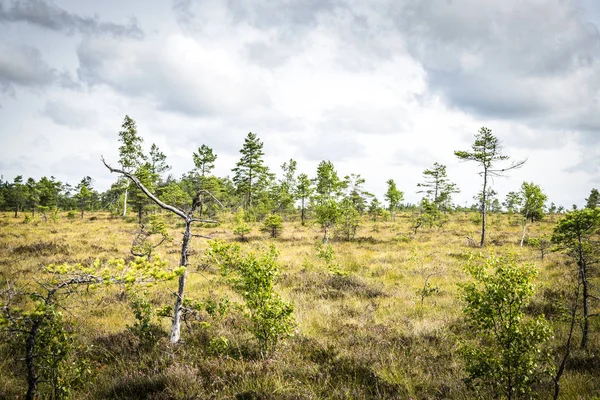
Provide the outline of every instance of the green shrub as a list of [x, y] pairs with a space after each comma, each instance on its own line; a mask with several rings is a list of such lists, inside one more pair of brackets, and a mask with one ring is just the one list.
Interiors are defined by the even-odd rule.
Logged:
[[261, 231], [270, 233], [271, 238], [275, 238], [279, 236], [282, 230], [283, 226], [283, 220], [281, 216], [274, 214], [270, 214], [265, 220], [261, 228]]
[[245, 316], [249, 322], [249, 329], [258, 341], [261, 354], [265, 357], [274, 351], [281, 338], [290, 335], [294, 325], [293, 315], [293, 306], [281, 299], [274, 289], [274, 283], [279, 271], [277, 260], [278, 253], [273, 245], [267, 252], [261, 255], [253, 253], [242, 253], [241, 248], [236, 244], [229, 244], [219, 241], [212, 241], [207, 254], [208, 258], [220, 266], [221, 274], [227, 278], [233, 289], [241, 295], [245, 302]]
[[547, 321], [542, 317], [532, 319], [525, 316], [524, 310], [533, 295], [533, 280], [538, 272], [532, 265], [518, 266], [514, 259], [491, 257], [486, 260], [471, 258], [465, 269], [475, 281], [461, 286], [462, 290], [462, 300], [466, 303], [463, 310], [469, 326], [473, 332], [477, 332], [477, 337], [473, 342], [465, 344], [462, 350], [468, 375], [467, 383], [485, 397], [493, 395], [508, 398], [530, 398], [533, 394], [533, 385], [543, 369], [542, 346], [550, 336], [551, 329]]

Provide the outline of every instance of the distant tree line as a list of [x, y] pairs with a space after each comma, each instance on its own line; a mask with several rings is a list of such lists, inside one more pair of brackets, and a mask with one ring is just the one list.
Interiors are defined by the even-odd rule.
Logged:
[[[145, 153], [143, 137], [138, 133], [135, 121], [126, 115], [119, 133], [119, 167], [136, 177], [155, 196], [166, 203], [181, 207], [198, 202], [199, 217], [213, 218], [218, 212], [244, 210], [245, 222], [264, 221], [269, 215], [277, 215], [285, 219], [299, 219], [303, 225], [309, 219], [315, 220], [322, 227], [325, 241], [333, 225], [339, 227], [347, 239], [354, 237], [360, 216], [367, 215], [375, 221], [395, 218], [396, 211], [409, 209], [417, 213], [415, 224], [442, 224], [446, 213], [454, 211], [477, 211], [482, 217], [482, 245], [484, 241], [487, 214], [501, 212], [518, 213], [531, 222], [541, 219], [545, 213], [563, 213], [565, 208], [554, 204], [546, 205], [547, 197], [538, 186], [531, 182], [524, 182], [520, 191], [508, 193], [504, 202], [500, 202], [495, 191], [490, 186], [490, 178], [504, 175], [508, 170], [520, 167], [525, 161], [502, 165], [509, 157], [503, 154], [500, 142], [487, 127], [480, 130], [470, 151], [455, 151], [456, 156], [462, 160], [477, 162], [481, 169], [479, 173], [483, 180], [482, 190], [474, 197], [476, 203], [463, 207], [453, 204], [452, 196], [461, 190], [449, 180], [445, 166], [436, 162], [423, 172], [423, 181], [417, 185], [417, 191], [425, 197], [417, 204], [404, 203], [404, 192], [399, 189], [393, 179], [387, 179], [387, 190], [382, 201], [365, 189], [365, 179], [358, 173], [341, 177], [332, 162], [328, 160], [321, 161], [314, 176], [298, 172], [298, 164], [293, 158], [282, 164], [279, 174], [272, 172], [264, 162], [263, 143], [255, 133], [248, 133], [240, 150], [240, 159], [232, 169], [232, 176], [217, 177], [212, 173], [219, 156], [206, 144], [202, 144], [190, 155], [195, 167], [178, 178], [169, 173], [166, 155], [153, 143]], [[86, 175], [75, 185], [58, 181], [52, 176], [37, 180], [19, 175], [11, 182], [0, 179], [0, 210], [14, 212], [15, 217], [24, 212], [42, 215], [45, 219], [58, 211], [78, 211], [82, 219], [85, 211], [109, 210], [118, 215], [126, 216], [133, 211], [140, 222], [157, 207], [142, 191], [122, 176], [103, 192], [98, 192], [93, 186], [93, 179]], [[598, 190], [594, 188], [586, 201], [588, 207], [597, 206], [600, 200]], [[198, 198], [194, 198], [200, 189], [209, 192], [215, 197], [202, 195]]]

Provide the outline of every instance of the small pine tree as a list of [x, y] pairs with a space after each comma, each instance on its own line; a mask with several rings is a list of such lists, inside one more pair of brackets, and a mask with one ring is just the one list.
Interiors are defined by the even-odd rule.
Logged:
[[270, 233], [271, 238], [275, 238], [280, 235], [283, 228], [283, 221], [282, 217], [276, 214], [271, 214], [264, 220], [262, 228], [261, 226], [261, 231]]
[[246, 223], [245, 218], [245, 212], [241, 207], [235, 215], [235, 222], [236, 224], [233, 233], [238, 236], [239, 236], [242, 241], [246, 240], [245, 235], [251, 232], [251, 227]]

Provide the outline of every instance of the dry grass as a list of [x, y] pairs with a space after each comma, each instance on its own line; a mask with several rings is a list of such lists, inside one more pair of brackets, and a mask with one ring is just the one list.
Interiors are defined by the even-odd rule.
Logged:
[[[548, 254], [542, 262], [536, 249], [519, 246], [521, 227], [506, 216], [491, 216], [487, 248], [479, 249], [468, 247], [466, 236], [477, 237], [478, 227], [471, 214], [452, 214], [443, 229], [422, 230], [411, 236], [409, 215], [399, 215], [395, 221], [374, 223], [364, 220], [355, 242], [332, 242], [342, 275], [332, 274], [317, 256], [316, 247], [322, 235], [316, 225], [301, 226], [298, 222], [286, 222], [281, 238], [270, 239], [255, 226], [244, 247], [257, 250], [273, 242], [280, 252], [281, 274], [277, 290], [295, 305], [296, 334], [282, 344], [273, 358], [262, 360], [250, 335], [244, 330], [242, 318], [234, 312], [221, 319], [205, 316], [206, 323], [184, 327], [183, 344], [173, 348], [167, 343], [168, 318], [161, 321], [165, 335], [154, 349], [141, 349], [126, 328], [134, 319], [120, 288], [112, 288], [89, 297], [73, 296], [67, 305], [69, 322], [77, 334], [78, 356], [90, 362], [89, 376], [75, 389], [74, 398], [189, 399], [222, 398], [253, 399], [308, 399], [445, 398], [464, 399], [473, 398], [463, 385], [463, 365], [455, 347], [468, 333], [461, 328], [461, 310], [457, 284], [467, 279], [461, 268], [470, 252], [479, 251], [516, 255], [521, 262], [533, 262], [540, 268], [535, 299], [530, 308], [531, 314], [545, 313], [556, 329], [553, 350], [563, 344], [567, 328], [553, 305], [573, 272], [560, 254]], [[56, 222], [35, 221], [27, 225], [7, 214], [0, 214], [0, 273], [4, 279], [32, 287], [45, 279], [42, 268], [51, 263], [91, 263], [94, 259], [127, 258], [138, 225], [100, 213], [70, 222], [63, 216]], [[593, 322], [590, 352], [576, 352], [562, 383], [565, 398], [592, 398], [600, 393], [599, 323]], [[187, 297], [196, 298], [236, 298], [219, 278], [217, 269], [203, 262], [202, 255], [207, 246], [206, 239], [193, 238]], [[9, 352], [8, 346], [0, 344], [0, 398], [13, 398], [24, 393], [24, 379], [18, 358]], [[156, 250], [172, 267], [178, 266], [181, 230], [177, 220], [169, 220], [173, 241]], [[170, 305], [176, 282], [156, 286], [149, 297], [155, 306]], [[229, 241], [235, 240], [231, 221], [216, 227], [198, 227], [195, 232]], [[429, 282], [440, 290], [420, 303], [418, 291], [424, 284], [423, 268], [440, 270]], [[530, 237], [551, 233], [553, 221], [544, 221], [529, 228]], [[220, 353], [211, 349], [210, 341], [216, 337], [227, 337], [230, 346]], [[539, 396], [547, 399], [550, 387], [541, 385]]]

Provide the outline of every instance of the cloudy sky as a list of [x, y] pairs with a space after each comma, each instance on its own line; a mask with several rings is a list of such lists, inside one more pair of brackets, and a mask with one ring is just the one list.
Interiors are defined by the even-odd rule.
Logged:
[[475, 164], [458, 162], [452, 151], [468, 150], [479, 127], [487, 126], [504, 142], [505, 152], [515, 159], [529, 159], [523, 168], [492, 184], [502, 199], [525, 180], [538, 183], [554, 202], [565, 205], [583, 204], [592, 187], [600, 187], [600, 8], [598, 0], [255, 0], [178, 0], [170, 1], [131, 0], [0, 0], [0, 174], [11, 181], [18, 174], [37, 178], [48, 174], [75, 184], [85, 175], [93, 176], [97, 188], [104, 190], [116, 179], [100, 163], [100, 155], [116, 163], [118, 130], [126, 113], [135, 120], [148, 148], [154, 142], [166, 153], [175, 177], [193, 168], [191, 153], [204, 143], [219, 154], [215, 173], [227, 176], [238, 159], [244, 136], [252, 130], [263, 140], [267, 164], [279, 174], [281, 164], [290, 158], [298, 160], [299, 170], [313, 177], [319, 160], [332, 160], [341, 175], [360, 173], [367, 179], [366, 188], [381, 196], [387, 179], [394, 178], [408, 201], [415, 202], [421, 197], [416, 192], [423, 170], [438, 162], [447, 165], [448, 175], [462, 190], [456, 202], [470, 202], [481, 184]]

